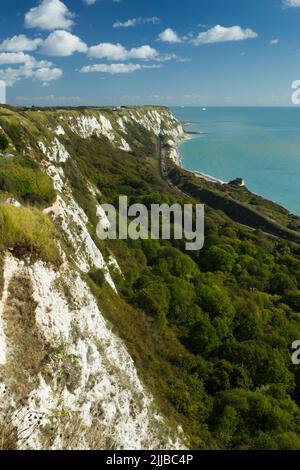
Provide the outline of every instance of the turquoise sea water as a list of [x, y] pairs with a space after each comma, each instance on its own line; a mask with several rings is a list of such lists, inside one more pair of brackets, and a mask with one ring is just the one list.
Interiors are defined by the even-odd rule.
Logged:
[[202, 134], [184, 142], [180, 145], [179, 152], [181, 156], [183, 167], [189, 170], [202, 172], [228, 182], [237, 177], [245, 178], [246, 185], [250, 190], [284, 206], [294, 213], [300, 216], [300, 108], [209, 108], [205, 111], [200, 108], [173, 108], [172, 110], [176, 117], [183, 121], [191, 123], [191, 125], [185, 126], [186, 130], [202, 132]]

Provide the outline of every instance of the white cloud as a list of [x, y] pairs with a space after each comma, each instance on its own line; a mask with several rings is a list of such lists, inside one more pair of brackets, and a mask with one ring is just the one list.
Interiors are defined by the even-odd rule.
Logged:
[[89, 6], [92, 5], [94, 5], [95, 4], [97, 0], [83, 0], [84, 3]]
[[161, 32], [158, 39], [163, 42], [174, 43], [178, 43], [182, 42], [182, 40], [174, 30], [170, 28], [168, 28]]
[[142, 66], [139, 64], [134, 64], [130, 63], [126, 64], [122, 63], [116, 63], [114, 64], [109, 64], [111, 65], [103, 64], [96, 64], [88, 66], [83, 67], [81, 70], [82, 73], [100, 72], [114, 74], [127, 73], [131, 73], [137, 70], [140, 70]]
[[153, 48], [148, 45], [146, 45], [128, 50], [121, 44], [103, 43], [98, 44], [98, 45], [90, 47], [88, 54], [90, 57], [100, 59], [105, 59], [113, 61], [118, 60], [142, 59], [144, 60], [155, 59], [159, 55], [157, 51]]
[[123, 22], [119, 21], [116, 21], [113, 25], [114, 28], [126, 28], [144, 24], [155, 24], [155, 25], [160, 23], [160, 18], [159, 18], [155, 16], [153, 17], [141, 18], [141, 17], [129, 19], [129, 20]]
[[5, 82], [6, 86], [10, 86], [14, 85], [17, 81], [24, 77], [23, 71], [23, 67], [19, 67], [21, 68], [14, 68], [0, 69], [0, 80], [2, 80]]
[[101, 72], [111, 74], [119, 74], [132, 73], [138, 70], [145, 69], [153, 69], [160, 68], [160, 65], [145, 65], [129, 63], [126, 64], [122, 63], [115, 63], [110, 65], [106, 64], [96, 64], [88, 66], [83, 67], [80, 71], [83, 73]]
[[43, 43], [41, 50], [41, 52], [47, 55], [52, 56], [59, 56], [64, 57], [69, 56], [76, 52], [83, 52], [83, 53], [88, 51], [88, 47], [78, 36], [74, 35], [69, 32], [62, 30], [58, 30], [51, 33]]
[[31, 56], [22, 52], [15, 53], [3, 52], [1, 53], [0, 54], [0, 65], [9, 64], [17, 64], [34, 63], [35, 59]]
[[300, 7], [300, 0], [283, 0], [283, 5], [289, 7], [293, 7], [295, 8]]
[[153, 48], [148, 45], [144, 45], [136, 48], [132, 48], [132, 49], [128, 51], [128, 58], [131, 59], [131, 58], [136, 59], [145, 59], [147, 60], [156, 58], [158, 56], [158, 52]]
[[270, 42], [270, 45], [275, 45], [279, 43], [279, 39], [275, 38], [276, 39], [272, 39]]
[[177, 54], [172, 54], [172, 53], [170, 54], [163, 54], [156, 58], [154, 60], [158, 62], [164, 62], [175, 61], [179, 63], [185, 63], [190, 61], [190, 59], [185, 57], [178, 56]]
[[240, 26], [224, 27], [220, 25], [216, 25], [216, 26], [212, 28], [205, 32], [199, 33], [197, 37], [193, 41], [194, 45], [208, 44], [224, 42], [233, 41], [240, 41], [258, 37], [257, 33], [250, 29], [242, 29]]
[[25, 16], [25, 26], [28, 28], [38, 28], [43, 30], [66, 29], [70, 29], [74, 24], [73, 20], [74, 14], [70, 12], [68, 8], [62, 1], [58, 0], [42, 0], [38, 6], [30, 9]]
[[43, 64], [44, 60], [40, 62], [32, 63], [26, 63], [17, 68], [12, 68], [0, 69], [0, 79], [4, 80], [7, 86], [12, 86], [18, 81], [22, 79], [28, 79], [37, 80], [45, 83], [62, 78], [63, 72], [60, 68], [52, 67], [52, 65]]
[[103, 59], [104, 58], [112, 60], [123, 60], [127, 55], [127, 51], [123, 45], [119, 44], [106, 43], [102, 43], [95, 46], [90, 47], [89, 52], [89, 56], [95, 58]]
[[[62, 70], [54, 66], [52, 62], [43, 60], [39, 61], [32, 56], [21, 52], [16, 53], [2, 52], [0, 55], [0, 66], [5, 65], [10, 65], [7, 69], [0, 68], [0, 79], [5, 80], [7, 86], [11, 86], [19, 80], [26, 78], [30, 78], [34, 80], [42, 81], [44, 83], [59, 79], [63, 74]], [[19, 65], [19, 67], [12, 68], [11, 65]]]
[[41, 45], [43, 41], [41, 38], [31, 39], [26, 36], [27, 35], [21, 34], [20, 35], [16, 35], [3, 41], [0, 45], [0, 50], [10, 52], [33, 51], [37, 49], [37, 47]]
[[58, 68], [42, 67], [44, 68], [39, 68], [33, 71], [31, 77], [35, 79], [43, 82], [47, 82], [59, 79], [63, 74], [62, 70]]
[[0, 44], [0, 51], [15, 52], [32, 51], [40, 47], [40, 52], [50, 56], [59, 56], [64, 57], [69, 56], [76, 52], [88, 52], [88, 47], [78, 36], [74, 35], [67, 31], [63, 30], [57, 30], [53, 32], [44, 40], [40, 38], [35, 39], [31, 39], [24, 35], [15, 36], [7, 39]]

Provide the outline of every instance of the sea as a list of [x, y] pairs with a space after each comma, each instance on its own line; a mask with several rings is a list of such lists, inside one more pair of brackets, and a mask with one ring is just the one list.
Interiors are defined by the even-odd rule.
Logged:
[[183, 168], [193, 171], [197, 171], [227, 182], [239, 177], [244, 179], [248, 189], [287, 208], [291, 212], [300, 216], [300, 107], [280, 108], [257, 108], [187, 107], [181, 108], [177, 107], [172, 109], [175, 116], [183, 122], [185, 130], [197, 134], [191, 134], [189, 139], [181, 143], [179, 150]]

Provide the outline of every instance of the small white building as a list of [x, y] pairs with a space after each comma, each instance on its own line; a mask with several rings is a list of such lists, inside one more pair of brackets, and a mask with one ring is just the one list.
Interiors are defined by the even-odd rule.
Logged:
[[6, 85], [5, 81], [1, 80], [0, 81], [0, 105], [2, 104], [6, 104]]

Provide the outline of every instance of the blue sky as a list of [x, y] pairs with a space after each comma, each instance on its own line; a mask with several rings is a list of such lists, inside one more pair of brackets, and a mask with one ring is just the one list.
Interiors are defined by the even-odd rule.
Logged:
[[7, 84], [7, 101], [14, 105], [72, 105], [145, 104], [223, 106], [248, 105], [291, 105], [291, 83], [300, 78], [300, 0], [171, 0], [25, 0], [11, 0], [1, 5], [0, 22], [0, 76]]

